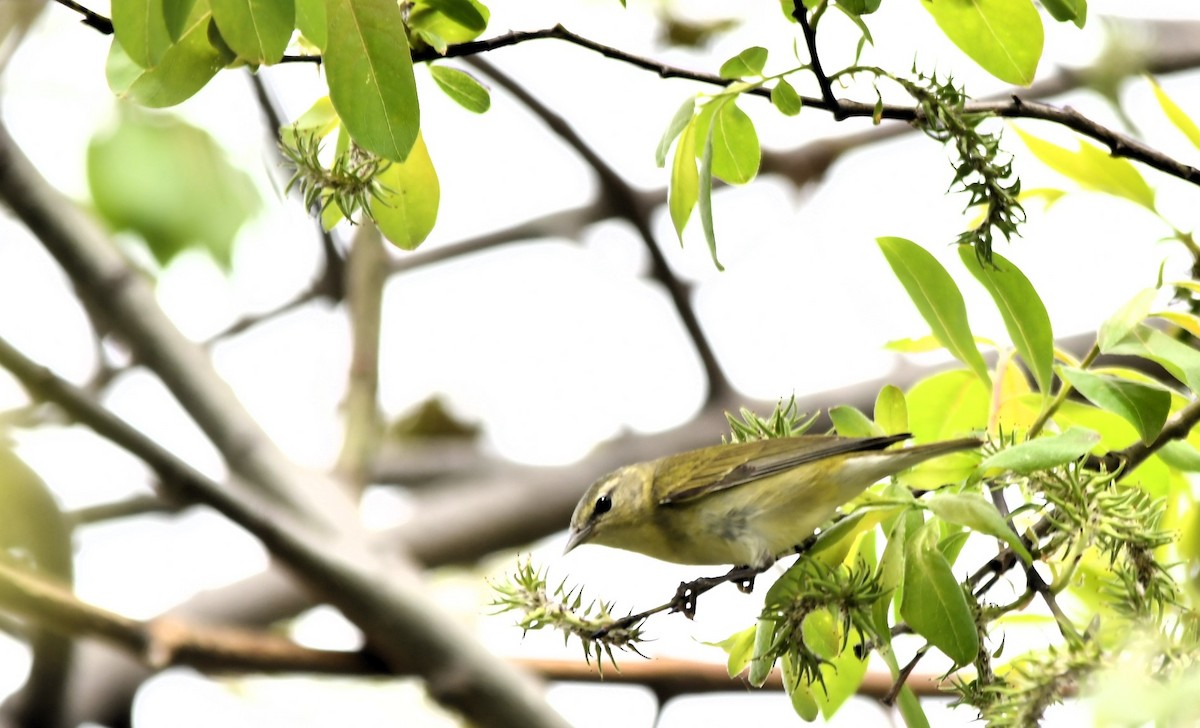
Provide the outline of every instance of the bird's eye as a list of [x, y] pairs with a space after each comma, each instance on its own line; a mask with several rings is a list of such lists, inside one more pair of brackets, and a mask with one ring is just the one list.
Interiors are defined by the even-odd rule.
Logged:
[[612, 507], [612, 501], [610, 496], [604, 495], [597, 499], [594, 509], [595, 516], [608, 512]]

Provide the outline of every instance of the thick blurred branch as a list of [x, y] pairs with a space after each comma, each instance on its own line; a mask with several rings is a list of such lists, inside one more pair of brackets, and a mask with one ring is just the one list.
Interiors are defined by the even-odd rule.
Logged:
[[480, 724], [523, 726], [561, 726], [562, 718], [547, 706], [530, 682], [488, 653], [462, 627], [443, 616], [426, 594], [414, 564], [400, 557], [382, 559], [367, 542], [357, 522], [356, 504], [345, 493], [291, 464], [246, 413], [227, 384], [220, 379], [203, 353], [176, 330], [158, 305], [150, 285], [133, 270], [90, 219], [45, 180], [21, 152], [5, 128], [0, 125], [0, 196], [67, 271], [82, 296], [105, 305], [115, 326], [147, 366], [153, 369], [216, 445], [232, 469], [255, 487], [237, 481], [223, 488], [181, 462], [60, 379], [6, 347], [7, 364], [27, 387], [46, 393], [72, 393], [55, 401], [82, 422], [100, 424], [149, 463], [166, 481], [191, 488], [190, 495], [215, 508], [254, 534], [319, 596], [331, 602], [362, 629], [371, 645], [395, 671], [419, 673], [433, 698]]

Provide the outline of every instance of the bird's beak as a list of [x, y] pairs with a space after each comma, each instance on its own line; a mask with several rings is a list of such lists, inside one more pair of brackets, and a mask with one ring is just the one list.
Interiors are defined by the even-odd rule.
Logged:
[[572, 528], [569, 535], [568, 541], [563, 553], [565, 554], [569, 552], [579, 545], [587, 541], [592, 534], [593, 528], [590, 523], [580, 528]]

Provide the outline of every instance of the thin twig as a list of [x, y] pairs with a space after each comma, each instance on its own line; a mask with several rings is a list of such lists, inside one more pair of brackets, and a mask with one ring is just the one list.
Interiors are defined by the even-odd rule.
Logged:
[[834, 93], [830, 79], [823, 69], [818, 52], [815, 27], [809, 20], [808, 11], [803, 3], [796, 3], [792, 15], [801, 26], [810, 59], [811, 69], [815, 77], [823, 99], [836, 121], [841, 121], [845, 118], [839, 102]]
[[916, 651], [913, 657], [899, 672], [895, 679], [891, 688], [886, 695], [882, 698], [880, 702], [885, 705], [890, 707], [894, 704], [897, 697], [906, 684], [917, 665], [923, 658], [930, 648], [930, 644], [927, 643]]
[[112, 22], [109, 18], [94, 12], [77, 3], [72, 0], [55, 0], [60, 4], [82, 15], [81, 23], [90, 27], [105, 35], [109, 35], [113, 34], [114, 30]]

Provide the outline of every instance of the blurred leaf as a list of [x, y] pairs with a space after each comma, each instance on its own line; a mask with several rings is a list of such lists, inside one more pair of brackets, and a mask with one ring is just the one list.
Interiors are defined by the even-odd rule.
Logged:
[[773, 105], [782, 113], [787, 116], [796, 116], [802, 111], [802, 99], [791, 84], [781, 77], [771, 89], [770, 99]]
[[328, 0], [326, 7], [328, 18], [328, 41], [322, 59], [333, 105], [356, 143], [363, 148], [383, 158], [399, 162], [405, 159], [416, 141], [421, 123], [416, 86], [403, 19], [399, 6], [391, 0]]
[[197, 0], [179, 41], [165, 51], [154, 67], [140, 68], [129, 56], [119, 41], [114, 38], [106, 64], [106, 75], [110, 88], [120, 98], [125, 98], [147, 107], [160, 108], [175, 105], [191, 97], [208, 83], [216, 73], [234, 59], [212, 45], [209, 36], [209, 26], [211, 19], [207, 0]]
[[172, 41], [178, 41], [187, 27], [187, 21], [194, 7], [196, 0], [158, 0], [161, 2], [164, 21]]
[[457, 69], [440, 65], [430, 65], [429, 70], [435, 82], [450, 98], [468, 110], [480, 114], [486, 112], [490, 107], [490, 94], [487, 88], [476, 79], [468, 73]]
[[1187, 472], [1200, 472], [1200, 449], [1185, 441], [1177, 440], [1172, 440], [1163, 444], [1156, 453], [1170, 467]]
[[464, 422], [448, 410], [445, 403], [440, 397], [434, 396], [422, 402], [403, 414], [388, 426], [388, 435], [390, 439], [403, 441], [448, 438], [476, 439], [481, 431], [477, 424]]
[[757, 46], [746, 49], [723, 63], [718, 72], [721, 78], [733, 80], [741, 78], [761, 76], [768, 57], [767, 49]]
[[[1068, 400], [1061, 404], [1053, 420], [1061, 427], [1083, 428], [1100, 434], [1100, 451], [1120, 449], [1140, 438], [1137, 432], [1127, 420], [1113, 413], [1094, 406], [1089, 403]], [[1156, 456], [1148, 458], [1130, 472], [1122, 473], [1121, 482], [1136, 483], [1154, 497], [1162, 496], [1169, 485], [1169, 470], [1161, 458]]]
[[995, 468], [1011, 470], [1023, 474], [1046, 469], [1078, 460], [1090, 451], [1100, 440], [1100, 436], [1095, 432], [1078, 427], [1071, 427], [1064, 433], [1054, 436], [1037, 438], [1006, 449], [985, 458], [979, 466], [983, 469]]
[[1143, 442], [1149, 443], [1158, 435], [1169, 414], [1171, 399], [1170, 393], [1164, 389], [1115, 377], [1096, 374], [1080, 369], [1064, 367], [1060, 370], [1064, 378], [1089, 401], [1124, 418], [1136, 428]]
[[775, 640], [776, 620], [760, 617], [757, 621], [753, 650], [748, 677], [749, 683], [755, 687], [760, 687], [764, 684], [775, 664], [776, 659], [773, 650]]
[[959, 253], [965, 266], [988, 291], [1001, 315], [1011, 340], [1028, 365], [1041, 392], [1049, 394], [1052, 381], [1054, 339], [1049, 316], [1041, 299], [1030, 282], [1018, 268], [998, 253], [993, 253], [992, 265], [982, 264], [972, 246], [959, 245]]
[[1016, 85], [1027, 86], [1033, 81], [1043, 49], [1044, 33], [1040, 16], [1031, 0], [922, 0], [921, 4], [932, 16], [945, 35], [961, 50], [985, 70], [1000, 80]]
[[1150, 316], [1163, 319], [1177, 326], [1195, 337], [1200, 338], [1200, 316], [1188, 312], [1176, 311], [1155, 311], [1150, 314]]
[[479, 33], [487, 28], [488, 18], [484, 9], [469, 0], [421, 0], [421, 4], [428, 6], [467, 31]]
[[814, 697], [822, 715], [826, 721], [831, 720], [835, 713], [849, 698], [853, 697], [864, 680], [868, 664], [868, 659], [859, 659], [855, 653], [855, 648], [862, 643], [857, 632], [851, 631], [845, 648], [836, 653], [828, 664], [822, 665], [820, 669], [824, 678], [824, 690], [814, 691]]
[[240, 58], [255, 64], [271, 64], [279, 61], [291, 37], [295, 24], [295, 0], [210, 0], [213, 17], [223, 37]]
[[437, 174], [422, 136], [418, 133], [417, 139], [405, 161], [392, 163], [378, 175], [379, 191], [370, 201], [371, 216], [387, 239], [403, 250], [414, 250], [424, 241], [435, 225], [440, 199], [440, 187]]
[[1160, 364], [1195, 393], [1200, 393], [1200, 352], [1181, 342], [1157, 330], [1140, 323], [1123, 339], [1115, 345], [1110, 347], [1106, 353], [1138, 356], [1152, 360]]
[[987, 367], [974, 342], [961, 293], [951, 277], [936, 259], [930, 253], [911, 241], [896, 237], [881, 237], [876, 240], [890, 266], [923, 317], [930, 326], [933, 334], [955, 357], [969, 366], [983, 382], [990, 386], [991, 382]]
[[[150, 68], [156, 66], [174, 41], [164, 16], [164, 0], [113, 0], [111, 4], [111, 17], [115, 38], [132, 61], [142, 68]], [[182, 29], [179, 25], [178, 13], [172, 12], [172, 23], [176, 28], [174, 39], [181, 37]]]
[[130, 230], [142, 236], [157, 261], [164, 266], [185, 249], [194, 247], [204, 250], [223, 268], [228, 270], [237, 230], [260, 208], [260, 197], [249, 176], [229, 163], [224, 152], [207, 133], [171, 116], [153, 115], [122, 104], [119, 124], [114, 129], [96, 135], [89, 145], [87, 158], [89, 187], [97, 211], [115, 230]]
[[889, 384], [883, 387], [877, 396], [874, 409], [874, 420], [886, 434], [896, 434], [908, 432], [908, 419], [907, 404], [903, 392], [893, 385]]
[[1166, 94], [1157, 81], [1151, 78], [1150, 82], [1157, 101], [1168, 119], [1195, 147], [1200, 148], [1200, 127], [1175, 102], [1171, 97]]
[[996, 537], [1009, 544], [1027, 565], [1032, 561], [1031, 555], [1016, 533], [1010, 528], [993, 503], [980, 495], [968, 493], [937, 493], [924, 502], [926, 507], [938, 516], [946, 521], [966, 527], [974, 531]]
[[1087, 0], [1041, 0], [1042, 6], [1059, 22], [1071, 21], [1079, 28], [1083, 28], [1086, 22], [1087, 14]]
[[794, 710], [801, 719], [810, 722], [816, 719], [819, 714], [819, 709], [810, 686], [800, 679], [795, 663], [795, 659], [791, 653], [786, 653], [782, 661], [782, 673], [784, 686]]
[[724, 268], [717, 258], [715, 231], [712, 212], [712, 190], [714, 146], [711, 134], [705, 136], [705, 141], [702, 148], [698, 178], [698, 203], [699, 213], [703, 234], [715, 267], [722, 272]]
[[847, 437], [863, 437], [880, 435], [884, 434], [881, 428], [857, 408], [849, 405], [839, 405], [829, 409], [829, 416], [839, 435]]
[[317, 100], [314, 104], [292, 123], [283, 126], [280, 130], [280, 138], [282, 143], [292, 147], [296, 147], [296, 137], [298, 133], [314, 134], [319, 138], [323, 138], [339, 127], [340, 121], [328, 96], [324, 96]]
[[1158, 294], [1158, 290], [1154, 288], [1147, 288], [1139, 291], [1136, 295], [1123, 305], [1108, 319], [1100, 327], [1097, 338], [1097, 343], [1102, 353], [1109, 353], [1111, 349], [1128, 336], [1143, 320], [1149, 316], [1152, 306]]
[[756, 636], [756, 626], [752, 626], [734, 634], [727, 638], [716, 643], [706, 643], [720, 648], [728, 655], [727, 664], [728, 673], [731, 678], [735, 677], [743, 672], [749, 663], [753, 655], [753, 648]]
[[926, 535], [918, 534], [908, 541], [905, 557], [904, 581], [905, 587], [900, 610], [901, 615], [912, 628], [959, 665], [967, 664], [975, 660], [979, 647], [978, 634], [971, 609], [946, 557], [928, 543], [931, 525], [923, 528]]
[[1049, 167], [1075, 181], [1083, 188], [1122, 197], [1155, 212], [1155, 194], [1133, 164], [1126, 159], [1116, 157], [1086, 141], [1080, 140], [1078, 150], [1072, 151], [1022, 131], [1019, 127], [1013, 127], [1017, 134], [1036, 157]]

